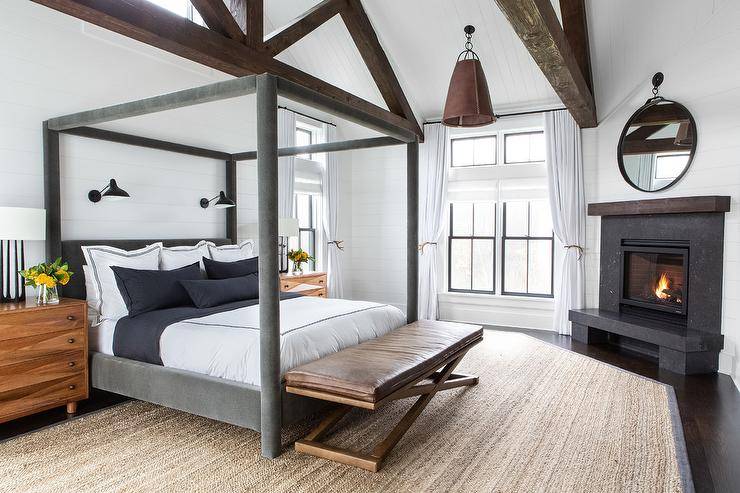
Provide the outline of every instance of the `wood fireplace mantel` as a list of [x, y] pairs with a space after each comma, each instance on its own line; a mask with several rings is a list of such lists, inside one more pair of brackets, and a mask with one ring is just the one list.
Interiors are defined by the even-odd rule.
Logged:
[[694, 196], [692, 197], [680, 197], [629, 201], [594, 203], [588, 204], [588, 216], [612, 216], [656, 214], [697, 213], [722, 213], [730, 211], [730, 196]]

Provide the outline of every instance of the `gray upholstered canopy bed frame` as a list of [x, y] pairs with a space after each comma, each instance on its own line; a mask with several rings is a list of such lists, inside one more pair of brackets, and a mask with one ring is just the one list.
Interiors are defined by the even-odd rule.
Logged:
[[[140, 247], [162, 239], [92, 240], [62, 238], [59, 140], [62, 133], [220, 160], [225, 162], [227, 192], [233, 200], [237, 197], [236, 166], [240, 160], [257, 160], [259, 245], [278, 245], [278, 157], [308, 153], [318, 153], [402, 144], [407, 146], [407, 317], [410, 322], [417, 320], [418, 240], [418, 137], [406, 128], [270, 73], [244, 77], [135, 101], [50, 119], [43, 123], [45, 200], [47, 212], [47, 257], [52, 258], [62, 256], [69, 261], [73, 271], [81, 272], [83, 262], [80, 246], [88, 244], [106, 244], [128, 249]], [[318, 409], [319, 402], [285, 393], [280, 376], [280, 330], [278, 262], [278, 248], [263, 248], [259, 256], [260, 356], [261, 379], [259, 387], [199, 374], [97, 353], [92, 354], [90, 373], [93, 387], [260, 431], [263, 457], [275, 457], [281, 453], [281, 429], [283, 424], [297, 420]], [[256, 93], [257, 150], [234, 154], [99, 129], [91, 125]], [[380, 132], [387, 136], [374, 138], [278, 149], [277, 120], [278, 96], [300, 103]], [[219, 244], [237, 241], [237, 212], [235, 206], [226, 211], [226, 237], [212, 240]], [[63, 295], [85, 299], [84, 280], [80, 274], [64, 290]], [[188, 240], [164, 240], [165, 245], [182, 244]]]

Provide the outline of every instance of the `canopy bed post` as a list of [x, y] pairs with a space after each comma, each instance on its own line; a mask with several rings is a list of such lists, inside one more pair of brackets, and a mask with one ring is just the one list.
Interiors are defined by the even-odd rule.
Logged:
[[418, 217], [419, 205], [418, 201], [419, 165], [419, 147], [418, 142], [409, 142], [407, 146], [407, 300], [406, 307], [408, 324], [414, 322], [418, 319]]
[[259, 261], [260, 351], [261, 422], [260, 426], [262, 455], [268, 458], [277, 457], [281, 451], [281, 407], [279, 286], [277, 249], [272, 247], [278, 242], [278, 152], [277, 129], [277, 82], [274, 76], [267, 74], [257, 76], [256, 104], [257, 108], [258, 213], [259, 239], [260, 250]]
[[230, 239], [233, 243], [238, 243], [238, 239], [237, 226], [238, 222], [237, 217], [238, 197], [237, 184], [237, 163], [233, 156], [228, 160], [226, 162], [226, 185], [225, 183], [226, 192], [231, 199], [234, 200], [237, 205], [236, 207], [229, 207], [226, 211], [226, 237]]
[[61, 233], [61, 203], [60, 168], [59, 132], [49, 129], [48, 122], [43, 122], [43, 158], [44, 186], [46, 217], [46, 259], [55, 259], [60, 257], [62, 252]]

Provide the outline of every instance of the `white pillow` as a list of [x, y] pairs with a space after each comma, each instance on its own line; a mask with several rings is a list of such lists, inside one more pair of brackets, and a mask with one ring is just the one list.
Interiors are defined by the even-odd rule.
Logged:
[[100, 315], [101, 320], [116, 320], [127, 315], [128, 311], [124, 301], [120, 293], [111, 266], [117, 266], [138, 269], [159, 270], [159, 260], [162, 243], [157, 243], [138, 250], [128, 251], [108, 246], [83, 246], [82, 250], [86, 263], [90, 270], [94, 287], [99, 297], [94, 307]]
[[193, 246], [185, 246], [163, 247], [160, 254], [160, 270], [171, 270], [191, 265], [196, 262], [200, 262], [201, 271], [205, 271], [202, 259], [204, 257], [210, 258], [209, 245], [214, 245], [213, 243], [202, 240]]
[[250, 239], [243, 241], [237, 245], [216, 246], [212, 244], [208, 245], [211, 259], [222, 262], [229, 262], [246, 259], [254, 257], [254, 242]]
[[97, 309], [99, 302], [99, 293], [96, 288], [91, 269], [88, 265], [83, 265], [83, 270], [85, 281], [86, 295], [86, 299], [88, 307], [88, 321], [91, 326], [95, 326], [99, 324], [99, 317], [100, 315]]

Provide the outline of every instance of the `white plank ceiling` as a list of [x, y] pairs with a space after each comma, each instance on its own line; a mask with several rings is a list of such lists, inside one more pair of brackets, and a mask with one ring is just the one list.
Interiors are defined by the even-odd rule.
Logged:
[[[441, 116], [450, 76], [457, 56], [463, 48], [464, 40], [463, 27], [467, 24], [475, 25], [474, 48], [481, 59], [487, 78], [495, 111], [499, 113], [515, 110], [559, 106], [559, 99], [493, 0], [365, 0], [363, 4], [417, 116], [421, 120]], [[338, 15], [279, 56], [281, 60], [381, 106], [385, 104], [341, 19]], [[280, 28], [319, 2], [315, 0], [266, 0], [266, 32]]]

